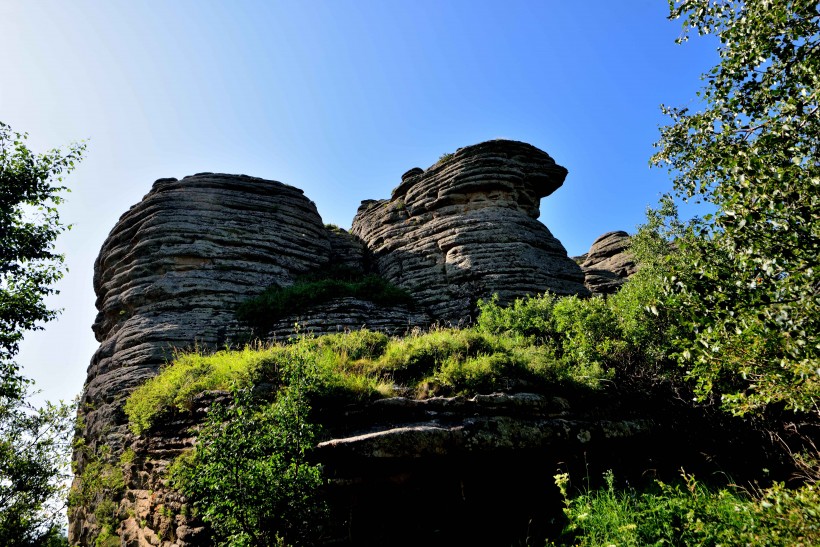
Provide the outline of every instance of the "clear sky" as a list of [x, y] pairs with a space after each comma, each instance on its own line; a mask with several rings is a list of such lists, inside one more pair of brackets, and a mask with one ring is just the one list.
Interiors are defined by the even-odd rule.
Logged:
[[693, 106], [700, 75], [716, 62], [715, 44], [699, 39], [679, 47], [680, 21], [666, 21], [667, 0], [395, 1], [386, 0], [264, 1], [238, 0], [0, 0], [0, 119], [16, 130], [30, 132], [29, 146], [40, 151], [87, 138], [87, 158], [67, 181], [72, 190], [61, 212], [64, 220], [75, 225], [57, 243], [70, 268], [51, 304], [64, 310], [60, 319], [27, 336], [18, 360], [49, 399], [70, 399], [81, 390], [89, 360], [97, 345], [90, 328], [94, 318], [93, 263], [104, 239], [121, 214], [145, 195], [156, 178], [184, 176], [204, 171], [248, 174], [278, 180], [301, 188], [315, 202], [324, 221], [348, 228], [361, 200], [386, 198], [408, 168], [431, 166], [444, 152], [493, 138], [523, 140], [543, 149], [570, 172], [563, 187], [542, 202], [542, 220], [573, 255], [583, 254], [598, 235], [617, 228], [632, 231], [670, 183], [666, 171], [647, 167], [660, 126], [665, 123], [659, 105]]

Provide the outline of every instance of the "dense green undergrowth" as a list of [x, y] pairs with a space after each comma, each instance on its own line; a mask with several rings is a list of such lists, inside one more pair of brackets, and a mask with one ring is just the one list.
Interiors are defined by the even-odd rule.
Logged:
[[647, 546], [715, 546], [756, 545], [805, 547], [820, 544], [820, 491], [814, 483], [795, 489], [787, 489], [781, 484], [751, 493], [734, 486], [710, 488], [685, 473], [678, 484], [668, 484], [658, 481], [650, 488], [640, 491], [627, 487], [616, 487], [613, 473], [605, 474], [606, 487], [600, 489], [582, 492], [570, 497], [568, 490], [569, 477], [565, 474], [555, 475], [556, 483], [564, 499], [564, 511], [567, 523], [562, 536], [547, 545], [642, 547]]
[[184, 453], [172, 464], [169, 475], [170, 483], [191, 500], [196, 514], [211, 526], [213, 544], [252, 547], [274, 545], [315, 545], [326, 515], [326, 505], [319, 492], [323, 483], [321, 467], [307, 459], [308, 452], [314, 448], [318, 427], [310, 421], [310, 406], [307, 396], [315, 377], [312, 372], [316, 365], [308, 352], [295, 352], [278, 361], [282, 385], [272, 401], [257, 397], [249, 390], [236, 390], [231, 401], [213, 404], [199, 431], [196, 449]]
[[552, 344], [540, 344], [525, 336], [510, 336], [476, 327], [469, 329], [435, 329], [425, 333], [417, 332], [401, 338], [390, 338], [383, 334], [366, 330], [315, 337], [302, 337], [291, 342], [220, 351], [213, 354], [197, 353], [182, 354], [159, 374], [138, 388], [128, 399], [125, 408], [133, 431], [138, 434], [148, 430], [158, 418], [169, 412], [189, 410], [200, 393], [217, 390], [228, 391], [264, 385], [275, 391], [282, 383], [282, 364], [307, 351], [315, 365], [312, 370], [308, 393], [314, 399], [352, 401], [399, 395], [423, 398], [427, 396], [484, 393], [510, 387], [537, 391], [562, 388], [596, 389], [613, 374], [597, 360], [587, 360]]

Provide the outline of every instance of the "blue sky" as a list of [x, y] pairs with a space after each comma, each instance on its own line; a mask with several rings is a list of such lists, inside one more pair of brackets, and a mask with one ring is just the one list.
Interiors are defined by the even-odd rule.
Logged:
[[663, 119], [659, 104], [695, 107], [700, 75], [716, 62], [715, 43], [701, 38], [679, 47], [680, 21], [666, 21], [666, 0], [515, 1], [245, 1], [0, 0], [0, 120], [30, 135], [29, 146], [39, 151], [87, 138], [87, 158], [67, 181], [72, 190], [61, 214], [75, 227], [58, 242], [70, 269], [51, 304], [64, 310], [60, 319], [27, 336], [18, 360], [49, 399], [69, 399], [81, 390], [88, 362], [97, 345], [89, 328], [95, 317], [92, 264], [107, 234], [121, 214], [144, 196], [155, 179], [207, 171], [248, 174], [278, 180], [301, 188], [315, 202], [324, 221], [348, 228], [361, 200], [387, 197], [407, 169], [432, 165], [444, 152], [493, 138], [523, 140], [543, 149], [570, 172], [563, 187], [542, 202], [542, 220], [573, 255], [584, 253], [599, 234], [616, 229], [632, 230], [642, 221], [645, 208], [670, 187], [666, 171], [647, 167]]

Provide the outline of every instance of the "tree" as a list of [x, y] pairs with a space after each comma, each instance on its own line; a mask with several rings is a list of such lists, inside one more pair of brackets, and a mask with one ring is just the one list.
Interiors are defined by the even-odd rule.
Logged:
[[711, 203], [715, 212], [698, 226], [698, 236], [683, 249], [690, 255], [689, 267], [670, 279], [670, 291], [680, 295], [680, 309], [691, 335], [681, 339], [681, 353], [702, 397], [718, 391], [727, 409], [739, 414], [780, 404], [799, 411], [817, 412], [820, 390], [820, 159], [818, 152], [820, 128], [820, 17], [816, 0], [688, 0], [670, 3], [671, 18], [683, 18], [684, 29], [679, 41], [686, 41], [691, 33], [718, 36], [720, 62], [702, 77], [705, 83], [699, 94], [703, 107], [701, 111], [663, 107], [673, 123], [663, 128], [653, 164], [669, 167], [678, 197]]
[[44, 408], [36, 409], [21, 400], [4, 401], [0, 411], [0, 544], [26, 546], [58, 545], [63, 535], [63, 514], [66, 506], [67, 482], [70, 478], [70, 459], [75, 409], [74, 405], [58, 404], [47, 404]]
[[82, 157], [85, 148], [84, 144], [75, 144], [66, 152], [57, 149], [41, 154], [35, 154], [26, 145], [27, 134], [14, 132], [8, 125], [0, 122], [0, 361], [3, 367], [3, 389], [15, 389], [15, 381], [9, 385], [7, 381], [18, 377], [18, 371], [12, 360], [18, 351], [24, 331], [42, 328], [41, 324], [56, 317], [58, 311], [49, 309], [44, 302], [45, 297], [56, 292], [52, 285], [62, 277], [63, 257], [53, 251], [56, 237], [67, 228], [60, 221], [57, 207], [62, 201], [62, 193], [67, 190], [62, 184], [62, 175], [70, 172]]
[[236, 390], [232, 404], [215, 404], [209, 411], [207, 420], [198, 433], [197, 445], [194, 451], [177, 459], [170, 474], [175, 485], [190, 499], [204, 521], [211, 525], [217, 544], [238, 546], [313, 545], [318, 535], [325, 508], [318, 495], [322, 480], [320, 466], [308, 462], [307, 454], [313, 448], [317, 428], [308, 421], [310, 407], [307, 398], [311, 383], [316, 382], [314, 358], [301, 355], [278, 363], [286, 384], [279, 392], [273, 405], [261, 400], [245, 390]]
[[70, 172], [83, 155], [84, 144], [75, 144], [66, 151], [52, 150], [43, 154], [35, 154], [26, 145], [27, 134], [15, 132], [0, 121], [0, 544], [29, 545], [47, 545], [59, 541], [71, 434], [73, 430], [73, 406], [62, 404], [35, 408], [27, 401], [31, 394], [31, 381], [23, 376], [14, 360], [25, 331], [42, 328], [42, 323], [54, 318], [58, 312], [45, 305], [45, 297], [56, 292], [52, 285], [62, 276], [63, 257], [54, 251], [54, 241], [66, 228], [60, 221], [57, 209], [66, 188], [61, 185], [63, 174]]

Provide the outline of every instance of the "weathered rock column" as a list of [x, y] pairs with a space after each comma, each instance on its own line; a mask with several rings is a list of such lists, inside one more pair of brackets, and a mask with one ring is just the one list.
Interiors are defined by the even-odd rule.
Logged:
[[549, 291], [559, 294], [588, 294], [581, 269], [567, 255], [565, 248], [538, 219], [541, 198], [549, 195], [562, 185], [568, 171], [541, 150], [522, 142], [495, 140], [463, 148], [424, 171], [416, 168], [407, 172], [389, 200], [364, 200], [354, 220], [351, 232], [364, 240], [373, 255], [380, 274], [393, 283], [410, 291], [428, 308], [436, 319], [457, 323], [474, 316], [476, 300], [497, 294], [504, 303], [522, 295]]
[[[106, 444], [115, 459], [132, 441], [122, 407], [130, 391], [156, 373], [177, 348], [218, 348], [243, 331], [233, 315], [236, 304], [275, 283], [289, 284], [294, 276], [316, 268], [329, 260], [331, 243], [314, 204], [297, 189], [278, 182], [251, 177], [205, 173], [181, 179], [159, 179], [148, 194], [120, 218], [105, 242], [96, 261], [94, 284], [99, 312], [93, 328], [100, 345], [91, 362], [80, 406], [86, 454]], [[152, 511], [163, 499], [146, 494], [158, 480], [157, 466], [167, 463], [169, 452], [155, 439], [146, 444], [127, 476], [126, 497], [120, 501], [120, 514], [130, 516], [120, 532], [128, 528], [133, 545], [175, 539], [174, 522], [157, 523]], [[99, 529], [89, 507], [74, 511], [70, 525], [70, 543], [87, 545]], [[75, 458], [81, 473], [87, 456], [79, 451]], [[157, 537], [158, 523], [168, 531], [168, 538]], [[153, 458], [150, 472], [142, 467]], [[184, 427], [173, 435], [185, 434]]]
[[612, 231], [599, 236], [592, 244], [587, 254], [583, 255], [580, 265], [585, 275], [585, 285], [594, 294], [612, 294], [618, 291], [628, 278], [637, 272], [637, 264], [633, 255], [629, 250], [630, 240], [629, 234], [623, 231]]

